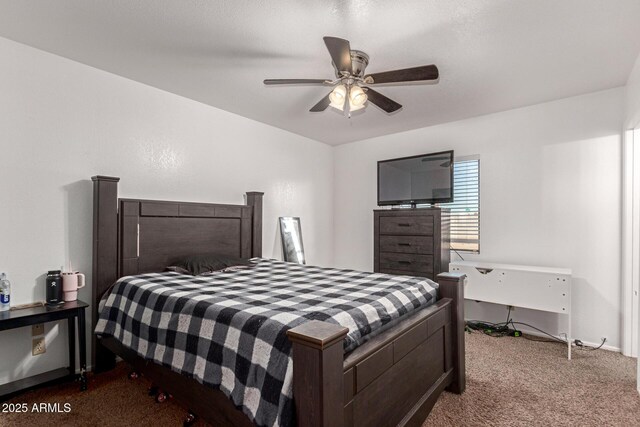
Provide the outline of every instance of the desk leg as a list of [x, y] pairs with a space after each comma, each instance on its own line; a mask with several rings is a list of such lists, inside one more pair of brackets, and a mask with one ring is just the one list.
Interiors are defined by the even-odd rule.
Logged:
[[85, 309], [83, 308], [78, 311], [78, 334], [79, 348], [80, 370], [80, 376], [81, 390], [83, 391], [87, 389], [86, 368], [86, 339], [85, 316]]
[[70, 375], [75, 377], [76, 368], [75, 357], [76, 350], [75, 339], [75, 317], [68, 317], [68, 335], [69, 367]]
[[567, 335], [568, 347], [568, 360], [571, 360], [572, 354], [571, 355], [572, 349], [572, 339], [571, 320], [571, 313], [570, 313], [566, 316], [568, 316], [568, 331]]
[[568, 360], [571, 360], [572, 356], [572, 322], [571, 315], [572, 317], [571, 300], [571, 280], [569, 280], [568, 285], [569, 287], [567, 293], [569, 297], [567, 303], [567, 314], [566, 312], [567, 320], [567, 330], [568, 352], [567, 356]]

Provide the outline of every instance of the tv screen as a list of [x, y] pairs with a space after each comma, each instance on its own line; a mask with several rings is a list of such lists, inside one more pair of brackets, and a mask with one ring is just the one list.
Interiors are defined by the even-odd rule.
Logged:
[[447, 203], [453, 201], [453, 151], [441, 152], [381, 161], [378, 162], [378, 205], [389, 205], [427, 203]]

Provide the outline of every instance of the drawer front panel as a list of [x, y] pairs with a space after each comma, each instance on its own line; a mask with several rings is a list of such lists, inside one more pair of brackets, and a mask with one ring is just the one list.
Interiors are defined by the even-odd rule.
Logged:
[[374, 353], [366, 359], [356, 365], [356, 379], [357, 391], [358, 393], [393, 365], [393, 343], [386, 344], [386, 346]]
[[427, 321], [425, 320], [405, 333], [393, 342], [394, 346], [394, 363], [398, 363], [403, 357], [420, 344], [427, 339], [428, 327]]
[[411, 254], [397, 253], [381, 252], [379, 260], [380, 267], [381, 269], [406, 271], [408, 275], [412, 272], [416, 272], [428, 274], [433, 274], [433, 255], [423, 255]]
[[355, 377], [354, 372], [354, 368], [352, 368], [345, 372], [344, 373], [344, 403], [346, 404], [350, 402], [353, 398], [354, 394], [354, 381]]
[[429, 237], [407, 236], [399, 236], [385, 235], [380, 237], [380, 251], [385, 252], [409, 253], [422, 254], [433, 254], [433, 238]]
[[421, 235], [425, 235], [432, 236], [434, 228], [434, 220], [432, 215], [427, 215], [423, 216], [408, 216], [404, 217], [398, 216], [382, 216], [379, 218], [380, 234]]

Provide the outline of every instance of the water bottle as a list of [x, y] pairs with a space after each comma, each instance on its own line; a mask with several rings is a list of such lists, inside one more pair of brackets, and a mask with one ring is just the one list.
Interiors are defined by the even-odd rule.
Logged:
[[2, 273], [0, 276], [0, 312], [4, 311], [8, 311], [10, 308], [10, 299], [11, 287], [10, 283], [6, 278], [6, 274]]
[[45, 282], [46, 286], [46, 303], [51, 306], [61, 304], [63, 303], [63, 292], [61, 270], [53, 270], [48, 272]]

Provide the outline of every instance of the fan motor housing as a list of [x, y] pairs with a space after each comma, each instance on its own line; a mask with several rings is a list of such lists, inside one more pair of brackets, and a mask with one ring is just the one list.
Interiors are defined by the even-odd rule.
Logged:
[[[364, 52], [357, 50], [351, 50], [352, 73], [351, 76], [356, 77], [363, 78], [365, 70], [369, 62], [369, 56]], [[343, 77], [336, 71], [336, 75], [338, 78]]]

